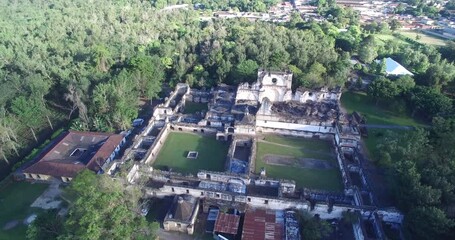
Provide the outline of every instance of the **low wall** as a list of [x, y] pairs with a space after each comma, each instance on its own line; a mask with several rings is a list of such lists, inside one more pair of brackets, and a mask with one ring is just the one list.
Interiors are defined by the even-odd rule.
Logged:
[[252, 141], [251, 152], [249, 162], [249, 171], [248, 175], [255, 172], [256, 157], [257, 151], [257, 138], [253, 138]]

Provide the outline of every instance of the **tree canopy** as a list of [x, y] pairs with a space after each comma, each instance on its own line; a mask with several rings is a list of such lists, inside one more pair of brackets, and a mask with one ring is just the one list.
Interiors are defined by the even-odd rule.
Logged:
[[141, 191], [132, 187], [126, 188], [119, 182], [105, 175], [98, 175], [88, 170], [84, 170], [79, 175], [74, 178], [69, 186], [64, 193], [64, 198], [69, 202], [69, 210], [68, 215], [64, 217], [60, 217], [53, 212], [48, 212], [39, 216], [29, 229], [27, 233], [28, 239], [88, 239], [92, 240], [99, 239], [153, 239], [155, 231], [158, 226], [154, 223], [147, 222], [144, 217], [139, 214], [138, 203]]

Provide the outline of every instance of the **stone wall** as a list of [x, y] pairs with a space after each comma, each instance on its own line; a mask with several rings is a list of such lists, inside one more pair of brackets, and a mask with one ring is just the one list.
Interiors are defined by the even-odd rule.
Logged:
[[251, 151], [249, 162], [249, 173], [247, 174], [251, 175], [250, 174], [255, 172], [256, 159], [257, 149], [257, 138], [253, 138], [252, 140]]
[[155, 160], [161, 148], [164, 144], [171, 130], [170, 128], [170, 124], [168, 122], [162, 129], [159, 134], [156, 138], [154, 142], [148, 151], [146, 156], [145, 158], [145, 162], [143, 159], [143, 163], [152, 165]]

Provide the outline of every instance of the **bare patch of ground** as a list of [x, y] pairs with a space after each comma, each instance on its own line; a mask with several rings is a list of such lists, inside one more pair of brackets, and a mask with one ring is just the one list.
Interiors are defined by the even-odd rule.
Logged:
[[15, 227], [19, 224], [19, 221], [17, 220], [13, 220], [8, 222], [3, 226], [2, 230], [3, 228], [3, 230], [7, 230], [11, 229]]
[[301, 168], [320, 169], [332, 169], [337, 167], [332, 163], [328, 161], [324, 160], [315, 159], [309, 158], [298, 158], [287, 156], [281, 155], [267, 154], [266, 156], [265, 154], [263, 161], [267, 164], [272, 165], [285, 166], [289, 166]]
[[46, 191], [33, 202], [31, 206], [32, 207], [40, 208], [45, 209], [54, 209], [59, 208], [62, 201], [59, 198], [61, 191], [59, 188], [59, 183], [57, 182], [53, 182]]

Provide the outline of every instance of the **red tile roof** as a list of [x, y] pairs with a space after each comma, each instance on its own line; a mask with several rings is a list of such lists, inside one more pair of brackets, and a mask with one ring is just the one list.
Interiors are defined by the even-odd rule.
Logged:
[[[49, 147], [47, 151], [43, 152], [39, 157], [38, 161], [22, 171], [25, 173], [49, 175], [56, 177], [74, 177], [77, 173], [86, 168], [91, 170], [97, 172], [113, 152], [117, 146], [119, 146], [124, 137], [123, 135], [115, 134], [92, 132], [84, 132], [70, 131], [54, 142], [52, 147]], [[87, 149], [88, 153], [83, 156], [71, 156], [71, 152], [79, 148]]]
[[277, 222], [276, 211], [270, 210], [257, 209], [255, 210], [248, 210], [245, 214], [244, 225], [243, 223], [242, 239], [249, 240], [282, 240], [284, 237], [284, 226], [283, 222]]
[[219, 233], [223, 233], [230, 234], [234, 235], [237, 234], [240, 220], [240, 216], [231, 214], [219, 213], [215, 224], [214, 232]]

